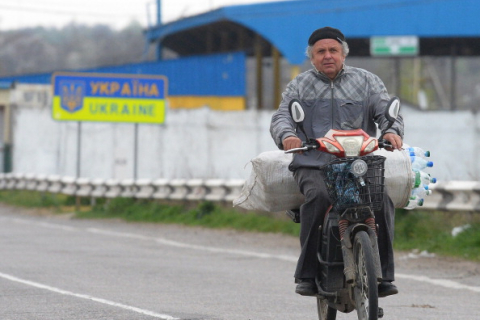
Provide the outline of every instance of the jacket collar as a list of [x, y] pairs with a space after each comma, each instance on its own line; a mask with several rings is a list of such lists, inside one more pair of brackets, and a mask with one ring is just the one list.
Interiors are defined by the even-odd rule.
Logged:
[[348, 67], [347, 67], [344, 62], [343, 65], [342, 69], [341, 69], [333, 80], [331, 79], [326, 75], [322, 72], [319, 71], [315, 68], [312, 69], [313, 73], [319, 78], [323, 81], [328, 82], [334, 82], [341, 78], [344, 74], [348, 72]]

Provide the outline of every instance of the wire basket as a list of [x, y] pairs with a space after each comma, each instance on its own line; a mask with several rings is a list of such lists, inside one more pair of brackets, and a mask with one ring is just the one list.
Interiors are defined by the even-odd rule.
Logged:
[[[335, 212], [342, 212], [348, 208], [364, 206], [368, 206], [374, 211], [380, 210], [382, 206], [384, 189], [384, 169], [385, 157], [381, 156], [366, 156], [360, 157], [335, 159], [328, 164], [320, 168], [323, 177]], [[365, 185], [363, 186], [360, 181], [350, 170], [352, 163], [358, 159], [362, 159], [367, 163], [368, 167], [367, 173], [362, 177]]]

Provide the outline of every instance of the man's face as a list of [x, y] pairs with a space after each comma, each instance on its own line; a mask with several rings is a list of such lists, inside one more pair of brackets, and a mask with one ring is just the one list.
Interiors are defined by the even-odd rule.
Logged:
[[321, 39], [314, 44], [312, 48], [312, 55], [311, 62], [315, 67], [319, 71], [323, 73], [333, 80], [341, 69], [342, 69], [345, 58], [343, 54], [343, 50], [341, 44], [337, 41], [333, 39]]

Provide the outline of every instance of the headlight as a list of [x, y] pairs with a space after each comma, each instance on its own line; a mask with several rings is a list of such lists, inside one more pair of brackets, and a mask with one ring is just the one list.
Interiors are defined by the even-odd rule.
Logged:
[[369, 153], [373, 151], [376, 145], [376, 141], [374, 140], [372, 140], [366, 147], [364, 151], [366, 152], [364, 153]]
[[344, 148], [346, 157], [347, 156], [358, 156], [360, 153], [361, 147], [363, 143], [364, 137], [362, 136], [336, 136], [335, 138], [340, 144]]
[[340, 153], [340, 151], [337, 147], [330, 143], [326, 141], [324, 141], [325, 147], [327, 148], [328, 152], [333, 153]]
[[365, 161], [361, 159], [356, 159], [352, 164], [350, 170], [355, 176], [360, 177], [364, 175], [365, 175], [368, 170], [368, 166], [366, 162]]

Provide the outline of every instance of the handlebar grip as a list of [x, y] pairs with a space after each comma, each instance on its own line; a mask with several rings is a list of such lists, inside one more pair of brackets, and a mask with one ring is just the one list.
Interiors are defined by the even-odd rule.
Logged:
[[378, 144], [379, 148], [393, 148], [392, 144], [387, 140], [386, 139], [382, 139], [378, 141]]

